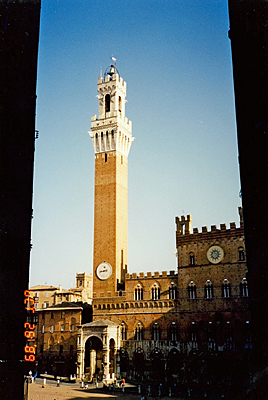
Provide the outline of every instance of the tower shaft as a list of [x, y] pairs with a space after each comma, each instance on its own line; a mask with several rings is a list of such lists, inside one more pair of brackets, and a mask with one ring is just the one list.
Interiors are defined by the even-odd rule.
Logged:
[[[94, 220], [94, 257], [93, 262], [95, 270], [100, 263], [104, 261], [109, 263], [113, 267], [112, 280], [108, 279], [104, 281], [94, 280], [93, 291], [100, 290], [105, 293], [107, 291], [112, 292], [117, 291], [119, 283], [123, 283], [127, 265], [127, 158], [121, 155], [116, 151], [96, 155], [95, 164], [95, 197]], [[101, 290], [98, 286], [101, 285]]]

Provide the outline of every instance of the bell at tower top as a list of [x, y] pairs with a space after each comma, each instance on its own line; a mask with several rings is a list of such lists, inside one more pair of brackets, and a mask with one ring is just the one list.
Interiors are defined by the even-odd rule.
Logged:
[[111, 65], [105, 70], [104, 76], [109, 75], [112, 77], [114, 73], [118, 74], [119, 78], [120, 76], [118, 69], [115, 67], [117, 66]]
[[104, 77], [102, 77], [102, 76], [98, 78], [98, 91], [100, 86], [99, 85], [102, 85], [107, 86], [107, 83], [109, 86], [109, 81], [111, 86], [112, 82], [117, 84], [117, 90], [120, 86], [124, 92], [126, 96], [126, 82], [120, 76], [119, 72], [116, 66], [112, 64], [106, 68], [104, 75]]

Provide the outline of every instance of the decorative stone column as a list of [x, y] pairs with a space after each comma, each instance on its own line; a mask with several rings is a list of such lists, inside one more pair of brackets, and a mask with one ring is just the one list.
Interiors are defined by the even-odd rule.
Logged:
[[109, 344], [107, 345], [103, 345], [103, 356], [104, 374], [104, 380], [108, 380], [110, 379], [109, 366], [110, 362], [109, 357]]
[[77, 378], [79, 379], [83, 379], [84, 375], [84, 349], [82, 345], [83, 335], [82, 325], [78, 329], [77, 346]]
[[121, 337], [121, 326], [118, 326], [117, 329], [117, 339], [115, 345], [115, 371], [114, 371], [117, 377], [120, 377], [120, 355]]

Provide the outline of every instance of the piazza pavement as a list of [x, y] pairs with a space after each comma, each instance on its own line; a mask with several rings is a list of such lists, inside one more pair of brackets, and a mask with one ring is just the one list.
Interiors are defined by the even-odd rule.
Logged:
[[[124, 393], [121, 389], [116, 389], [114, 393], [111, 391], [106, 390], [101, 387], [96, 389], [95, 385], [89, 385], [89, 389], [82, 389], [79, 384], [65, 383], [61, 383], [59, 387], [57, 387], [57, 382], [53, 380], [47, 380], [44, 388], [42, 379], [37, 379], [35, 383], [29, 384], [28, 388], [28, 400], [76, 400], [89, 399], [93, 400], [106, 399], [115, 400], [119, 399], [134, 400], [141, 400], [142, 395], [137, 393], [133, 393], [133, 386], [129, 392], [130, 388], [126, 383], [126, 389]], [[147, 395], [147, 400], [159, 399], [160, 398], [149, 397]], [[170, 397], [161, 397], [161, 400], [166, 400], [170, 399]], [[176, 397], [172, 397], [173, 399], [182, 400], [182, 398]]]

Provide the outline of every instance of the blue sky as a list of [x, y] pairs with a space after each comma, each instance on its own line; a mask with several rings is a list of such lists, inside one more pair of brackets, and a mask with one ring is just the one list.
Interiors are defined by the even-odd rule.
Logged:
[[61, 285], [66, 288], [74, 286], [76, 272], [92, 273], [94, 170], [94, 150], [89, 135], [91, 115], [98, 114], [97, 79], [111, 62], [109, 57], [113, 54], [117, 59], [117, 67], [127, 86], [126, 116], [132, 121], [134, 141], [129, 155], [128, 196], [128, 268], [130, 272], [176, 270], [175, 245], [175, 216], [192, 214], [194, 228], [238, 221], [237, 207], [241, 205], [236, 133], [230, 42], [228, 38], [229, 26], [227, 0], [117, 0], [112, 2], [77, 0], [42, 0], [38, 71], [36, 128], [40, 133], [36, 143], [34, 189], [34, 217], [32, 227], [31, 278], [30, 285], [42, 284]]

